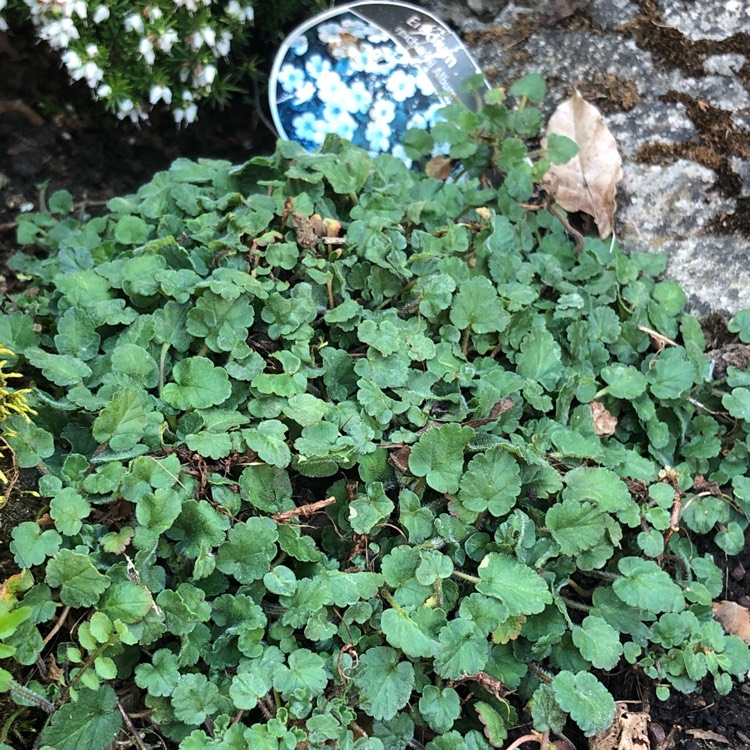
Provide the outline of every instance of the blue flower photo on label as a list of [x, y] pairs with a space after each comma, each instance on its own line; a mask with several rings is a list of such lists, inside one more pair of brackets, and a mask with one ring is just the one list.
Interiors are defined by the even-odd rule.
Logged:
[[278, 116], [288, 135], [310, 150], [320, 146], [328, 133], [334, 133], [373, 153], [390, 152], [405, 158], [401, 143], [406, 130], [412, 127], [430, 127], [436, 120], [442, 103], [429, 76], [414, 64], [410, 55], [395, 44], [383, 30], [348, 11], [318, 24], [297, 35], [289, 45], [277, 72], [275, 93]]

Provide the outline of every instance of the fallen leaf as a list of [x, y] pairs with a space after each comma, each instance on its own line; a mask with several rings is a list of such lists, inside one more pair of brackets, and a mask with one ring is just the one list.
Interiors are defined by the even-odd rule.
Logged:
[[548, 122], [546, 134], [554, 133], [568, 137], [578, 145], [580, 152], [565, 164], [552, 165], [544, 179], [544, 187], [562, 208], [570, 212], [580, 211], [593, 216], [602, 239], [612, 234], [615, 209], [615, 197], [617, 184], [622, 177], [622, 161], [615, 140], [598, 109], [585, 101], [576, 89], [572, 97], [559, 105]]
[[711, 730], [693, 729], [688, 729], [684, 732], [697, 739], [707, 740], [727, 744], [732, 744], [726, 737]]
[[645, 712], [630, 712], [626, 701], [616, 702], [616, 716], [612, 725], [602, 733], [592, 738], [589, 742], [589, 750], [650, 750], [651, 746], [647, 731], [650, 718], [649, 714]]
[[428, 177], [444, 181], [450, 176], [453, 170], [453, 163], [451, 159], [443, 156], [435, 156], [427, 163], [425, 171]]
[[741, 638], [745, 643], [750, 644], [750, 613], [747, 608], [734, 602], [726, 601], [714, 602], [713, 607], [714, 615], [722, 625], [727, 633], [735, 635]]
[[618, 422], [617, 418], [608, 411], [601, 402], [593, 401], [589, 405], [593, 421], [595, 434], [599, 436], [609, 437], [614, 434]]

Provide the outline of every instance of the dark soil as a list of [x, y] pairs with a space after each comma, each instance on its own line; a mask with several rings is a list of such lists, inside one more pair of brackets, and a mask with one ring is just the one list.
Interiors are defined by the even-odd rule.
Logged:
[[[15, 218], [25, 205], [39, 206], [40, 194], [66, 187], [82, 211], [95, 211], [111, 197], [133, 191], [178, 157], [210, 157], [239, 162], [272, 148], [272, 136], [256, 115], [252, 93], [237, 97], [231, 108], [221, 111], [203, 111], [199, 123], [179, 132], [167, 114], [156, 114], [151, 123], [140, 128], [118, 121], [91, 106], [85, 86], [71, 86], [55, 59], [27, 33], [12, 35], [0, 33], [0, 255], [0, 294], [16, 283], [4, 270], [7, 258], [14, 250]], [[701, 696], [674, 696], [664, 704], [654, 699], [647, 685], [619, 675], [608, 685], [617, 698], [650, 701], [652, 748], [660, 750], [737, 750], [750, 747], [750, 684], [741, 685], [728, 697], [717, 696], [708, 685]], [[682, 146], [686, 153], [641, 153], [642, 160], [671, 161], [686, 155], [725, 174], [727, 192], [737, 191], [728, 162], [730, 154], [749, 156], [748, 141], [726, 137], [726, 113], [692, 101], [684, 101], [699, 133], [695, 141]], [[746, 55], [750, 42], [747, 38], [700, 46], [654, 22], [656, 10], [652, 0], [641, 0], [643, 15], [629, 30], [640, 46], [666, 65], [697, 69], [707, 54], [731, 51], [739, 44]], [[16, 571], [7, 547], [12, 529], [21, 521], [34, 518], [42, 511], [38, 500], [29, 493], [36, 479], [21, 472], [9, 502], [0, 509], [0, 582]], [[725, 570], [725, 598], [750, 607], [750, 546], [737, 558], [727, 559], [719, 549], [711, 550]], [[638, 94], [633, 85], [612, 76], [593, 81], [587, 95], [604, 109], [630, 109], [637, 101]], [[708, 349], [722, 351], [716, 359], [739, 366], [737, 357], [748, 363], [748, 347], [736, 348], [721, 319], [706, 319], [705, 326]], [[513, 35], [515, 43], [532, 33], [541, 19], [525, 18], [528, 28], [496, 31]], [[746, 212], [737, 211], [732, 229], [750, 234]], [[0, 727], [12, 716], [14, 706], [5, 701], [0, 702]], [[8, 737], [18, 747], [33, 743], [33, 734], [26, 731], [22, 737]], [[29, 713], [13, 726], [27, 730], [34, 725], [34, 713]], [[575, 16], [585, 19], [585, 3]], [[750, 62], [741, 73], [750, 78]], [[563, 21], [575, 24], [575, 17]]]

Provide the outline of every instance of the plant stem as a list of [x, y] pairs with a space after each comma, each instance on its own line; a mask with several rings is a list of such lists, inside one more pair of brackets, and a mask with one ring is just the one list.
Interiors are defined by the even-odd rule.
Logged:
[[475, 584], [475, 585], [481, 583], [481, 578], [467, 574], [455, 569], [452, 575], [468, 582]]
[[16, 680], [11, 678], [9, 682], [11, 692], [14, 692], [26, 700], [30, 702], [50, 715], [55, 712], [57, 708], [54, 704], [42, 696], [20, 684]]
[[519, 738], [515, 740], [512, 744], [508, 746], [505, 750], [514, 750], [527, 742], [536, 742], [537, 744], [541, 744], [541, 740], [539, 735], [535, 733], [530, 733]]

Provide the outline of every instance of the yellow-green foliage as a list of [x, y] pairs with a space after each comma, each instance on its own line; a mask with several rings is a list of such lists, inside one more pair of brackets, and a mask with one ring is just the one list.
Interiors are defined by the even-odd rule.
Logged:
[[[4, 371], [9, 361], [0, 359], [0, 459], [4, 458], [3, 448], [10, 449], [5, 439], [16, 434], [5, 424], [8, 418], [15, 414], [21, 415], [25, 420], [29, 420], [29, 415], [37, 413], [28, 405], [27, 395], [32, 389], [15, 389], [9, 386], [8, 381], [14, 378], [23, 377], [18, 373]], [[0, 342], [0, 355], [14, 356], [13, 352], [5, 347]], [[0, 482], [8, 484], [9, 480], [5, 473], [0, 468]], [[4, 501], [4, 496], [0, 494], [0, 502]]]

